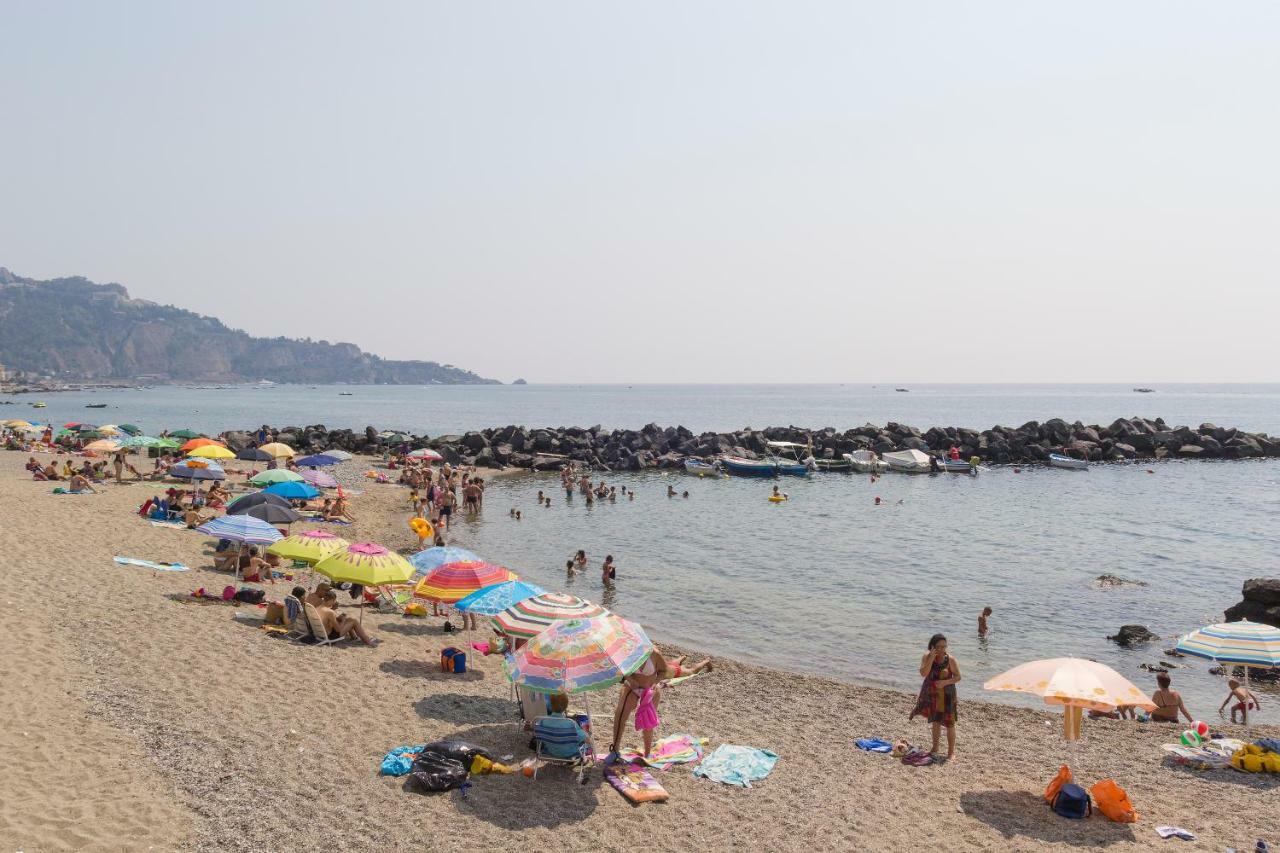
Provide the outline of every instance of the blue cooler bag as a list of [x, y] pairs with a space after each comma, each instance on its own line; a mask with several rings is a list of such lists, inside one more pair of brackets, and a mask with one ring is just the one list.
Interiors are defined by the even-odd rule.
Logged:
[[1077, 784], [1068, 783], [1063, 785], [1052, 803], [1053, 810], [1059, 815], [1073, 819], [1082, 819], [1091, 815], [1092, 811], [1091, 797], [1085, 789]]

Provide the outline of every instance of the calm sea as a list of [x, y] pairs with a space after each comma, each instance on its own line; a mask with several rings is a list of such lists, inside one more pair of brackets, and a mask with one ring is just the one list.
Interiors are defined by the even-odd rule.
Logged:
[[[607, 476], [609, 483], [635, 490], [636, 499], [585, 506], [580, 495], [567, 502], [555, 475], [524, 475], [492, 481], [483, 521], [462, 523], [459, 539], [543, 585], [601, 601], [648, 626], [659, 637], [760, 663], [915, 690], [919, 657], [930, 634], [944, 631], [965, 673], [961, 696], [1011, 700], [980, 690], [983, 679], [1034, 657], [1077, 655], [1105, 661], [1146, 689], [1155, 683], [1138, 665], [1159, 660], [1166, 642], [1127, 652], [1104, 640], [1122, 624], [1141, 622], [1166, 639], [1221, 617], [1248, 577], [1280, 575], [1280, 462], [1252, 461], [1093, 466], [1088, 472], [995, 468], [976, 476], [854, 476], [833, 474], [781, 481], [792, 500], [778, 506], [765, 500], [773, 481], [701, 480], [681, 473]], [[1101, 423], [1136, 414], [1196, 425], [1204, 421], [1280, 433], [1280, 386], [1158, 386], [1154, 394], [1136, 394], [1127, 386], [912, 386], [905, 394], [883, 386], [531, 386], [461, 387], [289, 386], [211, 389], [176, 388], [44, 395], [51, 421], [133, 422], [150, 431], [185, 426], [208, 431], [266, 423], [394, 427], [433, 435], [504, 424], [638, 427], [651, 421], [717, 430], [790, 424], [844, 428], [869, 422], [984, 427], [1057, 417]], [[1172, 674], [1196, 716], [1213, 719], [1226, 690], [1201, 661]], [[620, 566], [615, 590], [602, 590], [597, 566], [608, 552]], [[563, 563], [578, 547], [587, 550], [592, 568], [576, 577], [567, 576]], [[1146, 584], [1098, 590], [1091, 581], [1106, 572]], [[989, 639], [976, 638], [976, 615], [987, 605], [994, 608]], [[1261, 719], [1280, 722], [1280, 694], [1271, 689]], [[22, 395], [0, 411], [32, 416]], [[535, 507], [539, 488], [554, 497], [551, 509]], [[85, 410], [85, 402], [107, 402], [108, 410]], [[668, 483], [690, 497], [666, 498]], [[522, 509], [523, 521], [508, 518], [510, 508]]]

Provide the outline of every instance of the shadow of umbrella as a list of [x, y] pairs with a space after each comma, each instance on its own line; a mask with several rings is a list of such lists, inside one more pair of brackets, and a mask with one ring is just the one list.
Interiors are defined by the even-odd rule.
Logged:
[[962, 813], [995, 829], [1007, 840], [1020, 836], [1040, 842], [1062, 843], [1083, 848], [1096, 848], [1135, 840], [1131, 824], [1115, 823], [1105, 820], [1073, 820], [1061, 817], [1052, 811], [1041, 795], [1025, 791], [988, 790], [961, 794], [959, 804]]

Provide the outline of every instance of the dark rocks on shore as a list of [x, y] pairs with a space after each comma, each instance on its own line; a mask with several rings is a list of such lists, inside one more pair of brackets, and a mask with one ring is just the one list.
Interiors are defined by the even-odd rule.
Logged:
[[1160, 638], [1148, 630], [1144, 625], [1123, 625], [1116, 635], [1108, 636], [1107, 639], [1125, 646], [1156, 640]]
[[1113, 574], [1105, 574], [1098, 576], [1095, 580], [1095, 585], [1104, 588], [1110, 587], [1131, 586], [1147, 586], [1146, 582], [1127, 579]]
[[1242, 601], [1227, 609], [1224, 614], [1227, 621], [1237, 621], [1243, 619], [1280, 627], [1280, 578], [1255, 578], [1244, 581], [1242, 592]]
[[[1188, 459], [1240, 459], [1280, 456], [1280, 439], [1204, 423], [1197, 428], [1168, 426], [1163, 419], [1121, 418], [1106, 426], [1054, 419], [1012, 427], [996, 426], [983, 431], [960, 427], [935, 427], [925, 430], [893, 422], [880, 426], [869, 424], [840, 431], [831, 427], [812, 429], [793, 426], [744, 429], [729, 433], [704, 432], [696, 434], [683, 426], [663, 427], [651, 423], [638, 430], [568, 427], [534, 429], [513, 425], [433, 438], [381, 432], [371, 426], [360, 431], [327, 429], [322, 425], [267, 428], [272, 437], [308, 453], [333, 447], [355, 453], [377, 453], [406, 444], [412, 449], [431, 446], [449, 461], [498, 468], [510, 466], [552, 471], [569, 461], [612, 472], [681, 467], [685, 459], [732, 454], [754, 459], [766, 451], [767, 441], [785, 441], [811, 445], [815, 458], [838, 459], [845, 453], [866, 448], [881, 454], [910, 448], [940, 454], [955, 445], [964, 459], [976, 456], [987, 464], [1018, 464], [1046, 461], [1050, 453], [1062, 453], [1096, 462], [1116, 462], [1169, 457]], [[224, 433], [231, 449], [241, 450], [252, 442], [257, 429]]]

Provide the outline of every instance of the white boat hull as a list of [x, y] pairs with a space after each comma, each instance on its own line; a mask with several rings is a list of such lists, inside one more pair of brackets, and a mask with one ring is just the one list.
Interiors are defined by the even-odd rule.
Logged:
[[844, 458], [849, 461], [853, 469], [860, 473], [873, 473], [885, 470], [888, 466], [878, 457], [870, 451], [854, 451], [856, 452], [843, 454]]
[[882, 454], [882, 459], [888, 466], [889, 470], [901, 473], [926, 474], [931, 472], [931, 467], [929, 463], [929, 457], [921, 451], [913, 450], [907, 450]]
[[1049, 466], [1057, 468], [1072, 470], [1087, 470], [1088, 466], [1087, 461], [1057, 454], [1050, 454], [1048, 462]]

